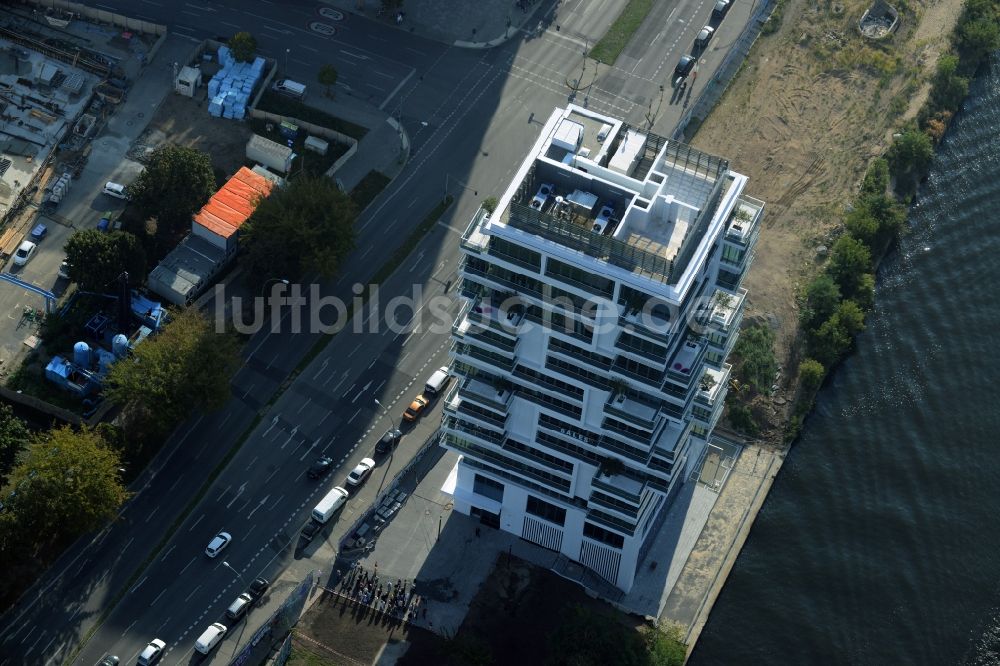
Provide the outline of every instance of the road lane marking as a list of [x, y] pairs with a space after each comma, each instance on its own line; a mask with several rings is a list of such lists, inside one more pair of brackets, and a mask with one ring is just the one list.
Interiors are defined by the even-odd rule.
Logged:
[[358, 408], [358, 409], [355, 413], [347, 422], [350, 423], [359, 415], [362, 410], [362, 408]]
[[200, 589], [201, 585], [199, 584], [193, 588], [189, 594], [185, 599], [186, 602], [190, 600], [197, 590]]
[[356, 58], [362, 60], [370, 60], [369, 56], [358, 54], [352, 53], [342, 49], [339, 51], [349, 57]]
[[195, 557], [192, 557], [192, 558], [186, 566], [182, 569], [180, 573], [182, 573], [197, 559], [196, 555]]
[[[140, 588], [143, 584], [148, 578], [148, 576], [144, 576], [130, 591], [130, 593], [133, 593]], [[75, 612], [74, 615], [75, 617]]]
[[235, 24], [223, 21], [220, 21], [221, 24], [235, 29], [238, 30], [242, 30], [242, 26]]
[[128, 548], [134, 540], [134, 537], [131, 537], [126, 544], [122, 547], [120, 552], [122, 552]]
[[[150, 605], [151, 607], [156, 605], [156, 604], [160, 598], [165, 592], [166, 590], [164, 589], [154, 598]], [[132, 625], [129, 625], [129, 627], [126, 631], [127, 632], [129, 628], [130, 629], [131, 629]], [[135, 623], [136, 622], [131, 623], [134, 625]], [[193, 558], [192, 561], [193, 563]]]
[[171, 545], [170, 547], [164, 554], [160, 559], [160, 562], [163, 562], [167, 557], [174, 549], [177, 545]]
[[153, 517], [160, 507], [158, 506], [148, 513], [147, 517], [144, 522], [148, 523], [152, 517]]
[[205, 516], [203, 512], [189, 529], [189, 532], [193, 531]]
[[311, 402], [311, 398], [307, 397], [297, 412], [297, 413], [301, 413], [309, 404]]

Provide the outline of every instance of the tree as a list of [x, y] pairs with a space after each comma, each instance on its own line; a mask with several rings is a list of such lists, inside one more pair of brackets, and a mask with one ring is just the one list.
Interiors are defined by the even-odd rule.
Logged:
[[649, 666], [683, 666], [686, 658], [687, 647], [684, 641], [684, 635], [682, 627], [676, 624], [672, 624], [665, 631], [655, 627], [646, 632], [645, 641]]
[[865, 329], [864, 320], [864, 314], [860, 307], [853, 300], [845, 300], [840, 303], [833, 317], [849, 336], [853, 336]]
[[909, 129], [894, 140], [887, 154], [887, 159], [894, 176], [898, 179], [924, 173], [933, 159], [933, 145], [929, 136], [925, 133], [915, 129]]
[[491, 214], [496, 210], [498, 203], [497, 198], [491, 196], [483, 200], [482, 205], [483, 209], [487, 211], [487, 213]]
[[318, 74], [318, 82], [326, 87], [326, 96], [332, 96], [332, 87], [336, 84], [338, 77], [338, 72], [331, 64], [326, 64], [320, 67]]
[[128, 272], [131, 286], [139, 286], [145, 282], [147, 267], [146, 252], [139, 239], [132, 233], [117, 231], [106, 233], [93, 228], [75, 232], [68, 240], [65, 247], [69, 270], [69, 277], [84, 290], [102, 293], [113, 291], [122, 272]]
[[248, 32], [238, 32], [230, 38], [227, 45], [231, 51], [234, 58], [237, 62], [251, 62], [255, 57], [257, 49], [257, 40]]
[[86, 428], [77, 431], [67, 425], [39, 434], [28, 447], [22, 462], [11, 473], [9, 486], [15, 494], [5, 500], [14, 516], [18, 533], [36, 537], [36, 546], [46, 542], [64, 542], [96, 528], [112, 517], [128, 496], [119, 478], [120, 459], [117, 453], [110, 449], [97, 432]]
[[861, 276], [859, 283], [855, 292], [852, 296], [852, 300], [865, 312], [870, 311], [874, 306], [874, 301], [875, 279], [874, 274], [869, 272]]
[[880, 157], [872, 161], [866, 173], [862, 183], [861, 190], [862, 195], [873, 195], [885, 194], [887, 190], [889, 182], [889, 168], [888, 163], [885, 159]]
[[938, 61], [934, 77], [932, 78], [931, 103], [936, 108], [949, 111], [957, 110], [968, 94], [969, 79], [958, 75], [959, 58], [952, 54], [943, 54]]
[[988, 54], [1000, 47], [1000, 28], [997, 24], [996, 19], [984, 16], [971, 20], [967, 20], [962, 22], [957, 32], [956, 46], [970, 62], [977, 64]]
[[827, 371], [820, 362], [811, 358], [805, 358], [799, 365], [799, 372], [800, 384], [803, 394], [807, 396], [812, 396], [819, 388]]
[[648, 662], [644, 644], [638, 633], [625, 627], [613, 618], [587, 609], [577, 604], [564, 614], [562, 621], [550, 637], [548, 645], [548, 656], [545, 663], [555, 666], [603, 666], [610, 663], [619, 666], [646, 666]]
[[845, 225], [847, 230], [852, 236], [860, 241], [870, 248], [874, 248], [878, 234], [878, 222], [865, 207], [856, 205], [847, 215], [845, 219]]
[[216, 190], [216, 182], [209, 155], [192, 148], [169, 144], [157, 149], [152, 153], [148, 164], [138, 178], [126, 188], [128, 195], [143, 217], [157, 219], [157, 236], [163, 240], [189, 231], [192, 215], [203, 206]]
[[14, 468], [21, 453], [29, 443], [30, 433], [26, 424], [23, 420], [15, 416], [10, 405], [6, 403], [0, 403], [0, 488], [4, 485], [9, 474]]
[[835, 316], [829, 319], [820, 326], [810, 338], [809, 343], [810, 355], [825, 367], [831, 367], [836, 364], [847, 351], [851, 343], [851, 338], [840, 324]]
[[733, 352], [738, 359], [738, 368], [737, 375], [743, 381], [752, 385], [761, 393], [769, 394], [777, 369], [777, 362], [774, 355], [774, 334], [766, 325], [756, 324], [746, 328], [742, 331]]
[[157, 334], [135, 347], [130, 356], [114, 364], [109, 370], [106, 391], [109, 399], [141, 416], [138, 422], [150, 425], [154, 433], [164, 433], [183, 418], [197, 411], [213, 410], [222, 406], [230, 395], [229, 384], [231, 376], [239, 365], [239, 340], [229, 332], [216, 332], [211, 321], [196, 309], [190, 308], [179, 313]]
[[828, 268], [828, 272], [838, 286], [843, 297], [849, 298], [857, 292], [863, 275], [870, 271], [871, 265], [871, 254], [869, 249], [859, 240], [845, 234], [835, 242], [831, 252], [831, 258]]
[[865, 196], [860, 199], [860, 206], [868, 212], [877, 223], [876, 243], [885, 243], [896, 237], [904, 227], [906, 220], [906, 209], [892, 198], [892, 197], [882, 194]]
[[839, 289], [833, 279], [828, 274], [824, 273], [817, 276], [807, 287], [803, 307], [800, 314], [801, 323], [808, 330], [814, 329], [833, 314], [841, 298]]
[[276, 276], [293, 281], [316, 272], [325, 278], [336, 274], [344, 257], [354, 246], [357, 209], [352, 200], [328, 178], [300, 176], [262, 201], [242, 229], [241, 239], [246, 255], [243, 265], [261, 282]]

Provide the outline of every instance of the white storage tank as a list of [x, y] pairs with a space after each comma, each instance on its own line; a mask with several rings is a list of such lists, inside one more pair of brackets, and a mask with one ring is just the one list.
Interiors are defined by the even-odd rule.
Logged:
[[112, 341], [112, 350], [115, 356], [119, 358], [123, 358], [127, 354], [129, 346], [128, 339], [126, 335], [120, 333], [115, 335]]
[[88, 344], [84, 341], [75, 342], [73, 349], [73, 361], [75, 365], [85, 368], [89, 368], [91, 360], [91, 350]]

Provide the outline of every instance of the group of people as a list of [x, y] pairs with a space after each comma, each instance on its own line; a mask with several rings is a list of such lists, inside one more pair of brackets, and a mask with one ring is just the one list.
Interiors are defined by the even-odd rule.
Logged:
[[370, 572], [356, 564], [341, 581], [342, 593], [348, 598], [374, 610], [375, 612], [400, 619], [404, 619], [408, 611], [416, 613], [421, 602], [420, 597], [414, 594], [413, 585], [398, 578], [394, 583], [389, 580], [380, 580], [376, 563], [374, 571]]

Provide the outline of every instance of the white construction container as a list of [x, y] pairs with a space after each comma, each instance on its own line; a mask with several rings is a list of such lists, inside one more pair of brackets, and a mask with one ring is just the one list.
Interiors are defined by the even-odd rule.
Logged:
[[330, 144], [327, 141], [315, 136], [309, 135], [304, 142], [305, 149], [315, 152], [321, 155], [326, 155]]
[[264, 137], [254, 134], [247, 143], [246, 150], [246, 158], [281, 173], [288, 173], [295, 155], [294, 151], [289, 147], [270, 140]]

